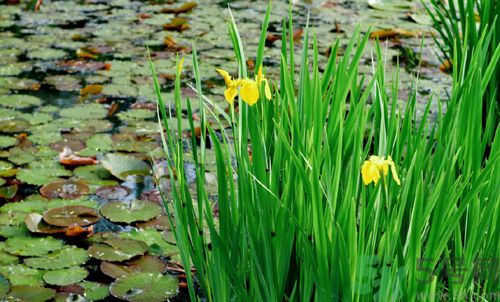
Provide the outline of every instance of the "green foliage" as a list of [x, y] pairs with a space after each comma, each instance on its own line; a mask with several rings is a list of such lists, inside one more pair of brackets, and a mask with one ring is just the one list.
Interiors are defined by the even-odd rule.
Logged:
[[[491, 46], [490, 34], [483, 32], [468, 57], [461, 60], [475, 67], [454, 69], [452, 93], [445, 112], [440, 111], [435, 118], [431, 117], [430, 102], [422, 116], [416, 114], [416, 93], [410, 95], [405, 109], [398, 105], [398, 80], [390, 87], [386, 87], [381, 49], [377, 49], [373, 78], [358, 78], [357, 67], [368, 38], [355, 33], [341, 56], [337, 58], [338, 43], [334, 44], [327, 65], [319, 72], [316, 36], [305, 29], [299, 75], [294, 75], [296, 60], [294, 53], [292, 20], [291, 16], [284, 22], [279, 86], [275, 89], [271, 102], [262, 97], [252, 108], [240, 101], [238, 111], [232, 106], [228, 114], [199, 92], [198, 97], [201, 135], [197, 142], [190, 100], [186, 101], [192, 139], [187, 144], [196, 168], [195, 189], [188, 182], [185, 171], [182, 115], [175, 117], [166, 111], [156, 76], [155, 85], [158, 99], [162, 140], [170, 174], [171, 192], [163, 195], [166, 211], [168, 202], [173, 202], [175, 221], [171, 222], [184, 267], [194, 266], [197, 274], [185, 269], [189, 292], [193, 302], [201, 298], [195, 288], [199, 284], [207, 301], [374, 301], [394, 301], [441, 300], [444, 294], [450, 297], [484, 297], [499, 291], [498, 270], [477, 273], [480, 262], [498, 258], [500, 236], [498, 220], [500, 191], [499, 176], [500, 141], [498, 124], [488, 119], [483, 127], [482, 110], [474, 101], [483, 98], [495, 77], [500, 48], [498, 44]], [[401, 179], [401, 187], [387, 177], [376, 185], [363, 185], [360, 172], [363, 161], [373, 154], [392, 158]], [[207, 136], [211, 141], [216, 160], [218, 193], [218, 220], [207, 194], [205, 177]], [[246, 62], [235, 21], [231, 18], [229, 32], [238, 62], [240, 77], [247, 77]], [[183, 60], [179, 60], [174, 89], [176, 112], [182, 112], [180, 82]], [[219, 137], [207, 122], [207, 114], [212, 115], [221, 130], [223, 120], [231, 125], [232, 138], [223, 129]], [[268, 8], [263, 27], [256, 62], [263, 62], [263, 46], [270, 12]], [[196, 51], [193, 47], [193, 72], [196, 79], [195, 90], [202, 91]], [[457, 275], [443, 273], [443, 267], [450, 259]], [[493, 57], [485, 56], [485, 50], [494, 48]], [[207, 236], [203, 230], [206, 226], [210, 231]]]

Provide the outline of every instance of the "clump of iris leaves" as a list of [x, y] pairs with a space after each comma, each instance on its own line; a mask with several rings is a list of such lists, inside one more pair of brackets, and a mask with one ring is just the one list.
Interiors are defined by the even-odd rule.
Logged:
[[[334, 43], [328, 63], [319, 72], [316, 36], [308, 29], [304, 35], [302, 57], [294, 57], [292, 13], [283, 24], [280, 73], [270, 102], [265, 97], [261, 86], [259, 102], [251, 107], [240, 101], [238, 111], [232, 106], [227, 114], [200, 93], [197, 100], [181, 100], [180, 82], [182, 67], [179, 59], [175, 83], [175, 107], [181, 113], [181, 102], [186, 102], [192, 137], [188, 147], [194, 158], [197, 178], [194, 192], [190, 188], [184, 172], [185, 145], [182, 140], [182, 117], [177, 115], [178, 127], [170, 127], [166, 120], [176, 118], [167, 113], [156, 81], [163, 137], [164, 153], [170, 165], [172, 190], [163, 194], [164, 202], [173, 204], [175, 221], [171, 221], [182, 258], [186, 271], [189, 293], [192, 300], [223, 301], [395, 301], [440, 300], [444, 297], [463, 299], [486, 299], [500, 290], [498, 278], [500, 191], [500, 140], [496, 100], [499, 91], [489, 88], [495, 84], [500, 47], [492, 38], [492, 29], [483, 30], [475, 47], [467, 46], [460, 58], [467, 62], [467, 68], [453, 68], [453, 86], [445, 109], [440, 108], [434, 120], [430, 114], [430, 100], [423, 115], [416, 117], [416, 93], [411, 93], [404, 107], [398, 101], [398, 78], [394, 78], [390, 86], [386, 85], [382, 52], [377, 48], [371, 77], [359, 77], [357, 67], [369, 36], [354, 33], [342, 56], [338, 56], [339, 42]], [[401, 186], [388, 177], [375, 184], [364, 185], [360, 173], [363, 163], [371, 155], [392, 157], [401, 180]], [[242, 78], [253, 78], [263, 61], [265, 40], [270, 11], [269, 5], [263, 24], [254, 70], [248, 71], [241, 40], [232, 15], [228, 28]], [[216, 156], [218, 195], [218, 220], [205, 188], [206, 141], [210, 137]], [[202, 91], [196, 51], [193, 51], [194, 90]], [[209, 116], [217, 121], [219, 130], [229, 121], [232, 137], [225, 131], [216, 134], [207, 120]], [[200, 104], [200, 121], [193, 121], [190, 103], [194, 101]], [[195, 130], [199, 126], [201, 130], [200, 142], [196, 140]], [[458, 43], [453, 54], [457, 63]], [[298, 64], [301, 72], [294, 73]]]

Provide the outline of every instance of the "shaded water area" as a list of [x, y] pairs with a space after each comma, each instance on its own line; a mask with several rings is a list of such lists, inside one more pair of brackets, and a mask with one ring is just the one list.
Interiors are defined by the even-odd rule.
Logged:
[[[198, 53], [204, 93], [224, 109], [223, 80], [216, 74], [215, 66], [237, 74], [237, 65], [227, 32], [228, 4], [232, 11], [244, 43], [248, 66], [252, 69], [266, 3], [242, 1], [155, 2], [123, 0], [109, 1], [44, 1], [38, 12], [25, 11], [25, 5], [0, 4], [0, 238], [0, 299], [30, 301], [78, 299], [90, 301], [163, 301], [169, 298], [182, 301], [187, 299], [182, 266], [155, 180], [159, 180], [168, 198], [169, 181], [156, 120], [156, 102], [146, 47], [150, 50], [167, 103], [171, 102], [176, 53], [186, 56], [183, 84], [193, 83], [191, 51], [194, 44]], [[362, 1], [293, 1], [296, 55], [300, 55], [307, 16], [317, 36], [321, 67], [325, 64], [334, 41], [339, 38], [340, 54], [358, 25], [363, 34], [371, 27], [379, 38], [385, 55], [388, 81], [399, 75], [399, 94], [402, 107], [412, 85], [417, 87], [420, 110], [433, 97], [432, 111], [436, 113], [438, 96], [445, 98], [450, 80], [439, 68], [440, 62], [431, 34], [430, 20], [420, 2]], [[282, 20], [288, 15], [288, 2], [274, 1], [266, 44], [264, 64], [268, 78], [278, 86]], [[214, 153], [207, 149], [207, 185], [216, 203]], [[360, 74], [372, 74], [375, 43], [370, 41], [358, 70]], [[182, 89], [184, 95], [193, 99], [195, 94], [186, 84]], [[194, 180], [194, 169], [186, 171], [189, 179]], [[189, 127], [186, 118], [183, 131]]]

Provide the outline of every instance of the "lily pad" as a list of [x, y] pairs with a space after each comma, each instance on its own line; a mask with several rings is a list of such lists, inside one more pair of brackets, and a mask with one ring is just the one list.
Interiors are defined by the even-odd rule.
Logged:
[[52, 289], [35, 286], [13, 286], [11, 290], [7, 297], [7, 301], [39, 302], [47, 301], [51, 299], [55, 296], [56, 292]]
[[20, 109], [21, 108], [25, 108], [33, 106], [37, 106], [41, 104], [41, 99], [37, 97], [29, 95], [26, 95], [19, 94], [15, 95], [10, 95], [0, 96], [0, 105], [5, 107], [16, 108]]
[[40, 49], [34, 48], [32, 51], [28, 52], [27, 57], [34, 60], [36, 59], [41, 60], [54, 60], [62, 58], [66, 56], [66, 52], [62, 50], [49, 48], [44, 48]]
[[121, 261], [128, 260], [136, 256], [143, 255], [147, 249], [147, 245], [140, 241], [129, 239], [116, 238], [112, 238], [90, 246], [88, 250], [91, 256], [95, 258], [100, 260], [111, 261]]
[[17, 143], [17, 139], [15, 137], [0, 135], [0, 149], [1, 149], [15, 145]]
[[15, 197], [18, 190], [18, 185], [16, 184], [12, 185], [3, 187], [0, 187], [0, 197], [6, 199], [11, 199]]
[[113, 153], [106, 156], [102, 161], [103, 167], [110, 171], [111, 174], [120, 179], [124, 180], [129, 175], [150, 175], [150, 169], [149, 165], [142, 160], [132, 156]]
[[6, 246], [4, 250], [14, 255], [25, 256], [42, 256], [48, 254], [49, 252], [56, 251], [62, 248], [63, 242], [60, 240], [55, 239], [51, 237], [38, 238], [28, 237], [13, 237], [15, 238], [10, 238], [5, 242]]
[[146, 255], [136, 260], [131, 261], [126, 264], [120, 264], [108, 262], [102, 262], [100, 266], [101, 271], [105, 274], [115, 279], [121, 277], [128, 275], [134, 274], [140, 272], [161, 273], [165, 270], [166, 266], [164, 262], [157, 257]]
[[169, 275], [163, 275], [159, 273], [138, 273], [131, 275], [122, 277], [116, 280], [110, 287], [110, 291], [112, 295], [123, 300], [133, 302], [161, 302], [176, 295], [178, 291], [178, 280]]
[[22, 264], [14, 264], [7, 266], [0, 266], [0, 273], [6, 277], [10, 282], [12, 286], [26, 285], [35, 286], [39, 285], [43, 285], [43, 279], [42, 281], [43, 272], [42, 270], [34, 269]]
[[5, 298], [7, 294], [9, 291], [10, 285], [7, 279], [5, 279], [1, 274], [0, 277], [0, 298]]
[[149, 252], [156, 255], [169, 256], [171, 257], [179, 253], [177, 246], [170, 243], [166, 241], [162, 233], [152, 228], [147, 229], [143, 229], [133, 230], [130, 232], [119, 233], [121, 234], [117, 235], [121, 238], [126, 238], [130, 239], [139, 240], [145, 243], [149, 248]]
[[19, 118], [10, 118], [8, 119], [0, 120], [0, 132], [9, 133], [16, 133], [24, 131], [30, 127], [31, 126], [29, 122], [23, 119]]
[[73, 246], [69, 246], [59, 250], [48, 254], [43, 257], [32, 258], [28, 258], [24, 259], [24, 263], [29, 266], [33, 268], [50, 270], [67, 268], [84, 264], [88, 260], [89, 256], [88, 252], [86, 250]]
[[131, 192], [132, 191], [128, 188], [124, 186], [101, 186], [96, 190], [95, 194], [99, 197], [103, 199], [110, 200], [121, 200], [128, 196]]
[[70, 226], [85, 226], [90, 225], [96, 223], [99, 219], [98, 212], [94, 209], [89, 207], [74, 205], [64, 207], [54, 208], [46, 211], [43, 215], [44, 220], [48, 223], [57, 226], [67, 227]]
[[17, 171], [11, 163], [5, 161], [1, 161], [0, 159], [0, 177], [11, 177], [15, 175]]
[[51, 183], [44, 185], [40, 190], [40, 194], [50, 199], [58, 198], [69, 199], [75, 199], [87, 194], [89, 190], [88, 186], [85, 181], [79, 180], [58, 180]]
[[25, 224], [29, 231], [33, 233], [46, 234], [57, 234], [64, 233], [64, 228], [51, 225], [47, 224], [43, 219], [43, 216], [37, 213], [29, 213], [25, 219]]
[[107, 110], [101, 105], [97, 104], [82, 104], [72, 107], [63, 109], [59, 112], [61, 116], [67, 118], [80, 120], [82, 119], [86, 120], [91, 119], [100, 119], [105, 118], [107, 114]]
[[79, 283], [78, 285], [84, 288], [84, 297], [89, 301], [96, 301], [104, 299], [109, 296], [109, 290], [108, 286], [100, 283], [86, 281], [86, 282]]
[[125, 223], [129, 223], [137, 221], [147, 221], [155, 217], [160, 214], [162, 209], [160, 205], [154, 202], [137, 200], [133, 200], [130, 204], [122, 202], [110, 202], [104, 205], [100, 210], [101, 214], [113, 222]]
[[48, 271], [43, 275], [43, 279], [47, 284], [62, 286], [74, 284], [80, 282], [88, 276], [88, 271], [83, 268], [75, 266], [70, 268]]

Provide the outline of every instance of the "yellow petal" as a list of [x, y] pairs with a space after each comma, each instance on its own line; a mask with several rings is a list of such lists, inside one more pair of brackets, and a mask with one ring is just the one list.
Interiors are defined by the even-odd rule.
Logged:
[[261, 82], [263, 78], [262, 69], [262, 65], [260, 65], [258, 71], [256, 79], [258, 84], [260, 85], [260, 81]]
[[216, 69], [217, 72], [224, 78], [225, 84], [227, 87], [231, 86], [233, 82], [232, 78], [227, 71], [220, 69]]
[[362, 167], [361, 171], [363, 182], [366, 186], [367, 185], [373, 181], [376, 185], [377, 184], [379, 179], [380, 179], [380, 173], [378, 167], [373, 162], [369, 161], [365, 161]]
[[391, 157], [389, 156], [387, 161], [391, 168], [391, 173], [393, 177], [393, 178], [398, 185], [402, 184], [401, 183], [396, 170], [394, 162], [393, 162]]
[[231, 104], [233, 104], [234, 99], [236, 96], [238, 92], [236, 86], [235, 86], [231, 85], [233, 86], [228, 87], [224, 92], [225, 97], [227, 101]]
[[251, 106], [257, 102], [259, 98], [259, 90], [256, 82], [252, 80], [246, 79], [244, 79], [240, 81], [241, 88], [240, 89], [240, 95], [243, 100], [244, 101], [250, 106]]
[[271, 100], [272, 96], [269, 84], [267, 80], [268, 79], [264, 79], [265, 85], [264, 89], [265, 95], [265, 97], [269, 100]]

